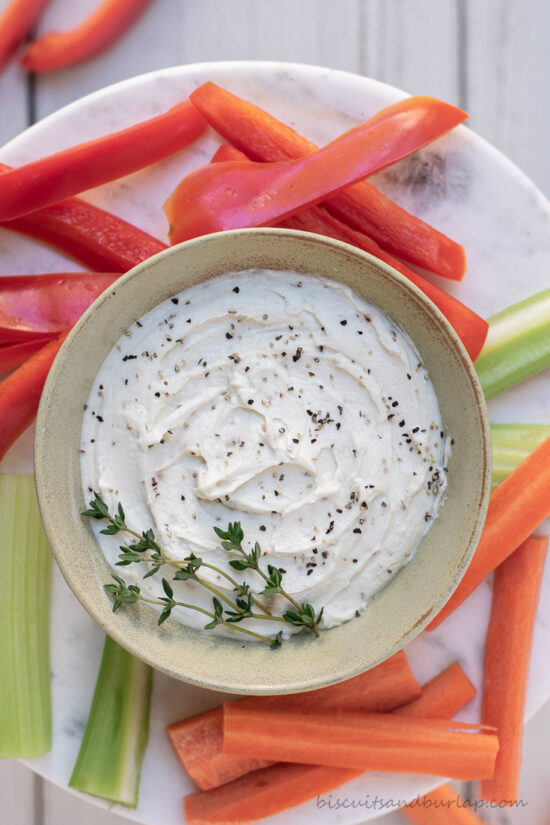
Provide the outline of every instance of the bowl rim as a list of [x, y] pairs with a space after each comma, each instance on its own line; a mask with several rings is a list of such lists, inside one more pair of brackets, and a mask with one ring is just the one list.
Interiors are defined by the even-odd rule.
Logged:
[[[34, 447], [35, 479], [39, 506], [47, 536], [55, 559], [68, 586], [95, 622], [122, 647], [159, 671], [185, 682], [208, 689], [246, 694], [286, 693], [313, 690], [348, 679], [374, 666], [402, 648], [426, 626], [451, 596], [458, 585], [473, 555], [482, 531], [489, 499], [491, 467], [490, 454], [490, 427], [483, 392], [473, 364], [457, 334], [438, 308], [425, 296], [423, 292], [398, 271], [374, 256], [349, 244], [324, 236], [298, 230], [274, 228], [255, 228], [221, 232], [192, 239], [166, 249], [139, 264], [124, 274], [109, 288], [102, 293], [78, 320], [65, 339], [47, 377], [39, 406]], [[473, 520], [467, 548], [445, 593], [385, 655], [367, 664], [360, 662], [342, 674], [332, 675], [309, 683], [245, 686], [213, 682], [182, 673], [160, 663], [140, 648], [129, 643], [123, 630], [123, 623], [117, 621], [119, 614], [111, 621], [99, 619], [87, 592], [86, 582], [77, 581], [65, 561], [50, 520], [49, 504], [46, 494], [51, 480], [47, 468], [48, 416], [61, 370], [74, 342], [99, 308], [128, 283], [157, 265], [160, 260], [180, 255], [182, 250], [217, 239], [247, 235], [294, 238], [316, 244], [323, 244], [363, 260], [395, 279], [421, 303], [444, 331], [457, 354], [474, 392], [481, 425], [481, 438], [483, 445], [483, 470], [478, 510]], [[229, 642], [236, 645], [237, 641], [201, 635], [204, 640]], [[284, 643], [296, 644], [297, 636]], [[75, 483], [81, 489], [80, 476]]]

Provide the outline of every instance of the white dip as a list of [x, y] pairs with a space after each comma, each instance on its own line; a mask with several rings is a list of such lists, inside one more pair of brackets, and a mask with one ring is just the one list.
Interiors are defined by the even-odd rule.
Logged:
[[[221, 550], [212, 526], [226, 528], [229, 521], [241, 521], [247, 550], [260, 542], [264, 570], [269, 563], [284, 570], [283, 585], [299, 602], [310, 602], [317, 610], [324, 606], [323, 627], [331, 627], [353, 618], [409, 559], [436, 515], [445, 486], [448, 445], [432, 383], [410, 338], [378, 309], [340, 283], [290, 272], [251, 271], [226, 274], [188, 289], [154, 308], [127, 330], [105, 360], [92, 387], [82, 427], [82, 479], [87, 501], [91, 490], [100, 492], [112, 510], [121, 501], [128, 525], [139, 531], [153, 526], [157, 539], [172, 558], [182, 560], [191, 553], [228, 571], [228, 554]], [[160, 576], [171, 579], [174, 571], [167, 567], [144, 581], [147, 564], [112, 568], [127, 581], [139, 584], [145, 596], [162, 595]], [[211, 595], [193, 582], [174, 582], [176, 598], [211, 608]], [[97, 535], [109, 562], [114, 565], [125, 537]], [[206, 622], [200, 614], [178, 607], [171, 617], [195, 628]], [[200, 575], [224, 589], [226, 583], [214, 572], [202, 567]], [[235, 573], [260, 591], [262, 584], [256, 573]], [[280, 624], [261, 621], [261, 633], [278, 632]], [[289, 605], [271, 605], [280, 612]], [[94, 521], [96, 532], [105, 525]]]

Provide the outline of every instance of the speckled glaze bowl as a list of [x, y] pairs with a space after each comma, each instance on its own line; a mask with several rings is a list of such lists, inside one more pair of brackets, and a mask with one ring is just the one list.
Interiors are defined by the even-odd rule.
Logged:
[[[311, 234], [279, 229], [257, 229], [220, 233], [193, 240], [163, 252], [134, 268], [103, 294], [83, 316], [67, 338], [51, 370], [41, 400], [36, 430], [35, 467], [39, 504], [50, 544], [64, 577], [80, 602], [105, 632], [133, 654], [171, 676], [207, 688], [238, 693], [283, 693], [313, 689], [346, 679], [379, 663], [415, 637], [445, 603], [459, 582], [477, 545], [486, 512], [490, 487], [490, 435], [484, 399], [472, 363], [452, 328], [422, 293], [391, 267], [348, 245]], [[189, 286], [225, 272], [257, 267], [318, 274], [345, 283], [381, 308], [411, 335], [432, 378], [445, 425], [455, 442], [448, 469], [448, 490], [438, 516], [413, 558], [369, 604], [361, 617], [314, 637], [301, 633], [272, 652], [266, 644], [221, 638], [168, 621], [158, 628], [156, 612], [142, 603], [113, 614], [111, 600], [102, 589], [112, 575], [87, 521], [79, 516], [85, 506], [80, 477], [80, 435], [83, 411], [93, 380], [107, 354], [127, 327], [158, 303]]]

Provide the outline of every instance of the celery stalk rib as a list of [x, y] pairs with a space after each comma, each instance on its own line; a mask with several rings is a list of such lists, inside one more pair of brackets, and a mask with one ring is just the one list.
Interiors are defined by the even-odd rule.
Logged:
[[87, 724], [81, 746], [69, 785], [78, 790], [132, 807], [137, 805], [141, 766], [148, 739], [150, 706], [152, 686], [152, 669], [124, 650], [107, 636]]
[[520, 302], [489, 318], [489, 331], [486, 343], [475, 365], [485, 396], [489, 398], [550, 366], [550, 288]]
[[550, 436], [550, 425], [542, 424], [491, 424], [492, 444], [492, 487], [497, 486], [544, 441]]
[[37, 504], [33, 475], [0, 475], [0, 529], [2, 537], [0, 550], [0, 758], [30, 758], [50, 750], [52, 730], [49, 647], [51, 564], [50, 550], [44, 532]]

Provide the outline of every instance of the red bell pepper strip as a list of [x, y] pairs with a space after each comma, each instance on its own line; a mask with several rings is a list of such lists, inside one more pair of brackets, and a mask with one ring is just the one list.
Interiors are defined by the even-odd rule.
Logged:
[[[367, 182], [361, 182], [332, 197], [326, 205], [332, 214], [369, 236], [389, 252], [434, 273], [456, 280], [462, 280], [466, 267], [465, 255], [463, 247], [400, 207]], [[246, 153], [250, 159], [271, 162], [304, 156], [316, 150], [317, 146], [255, 105], [232, 94], [209, 81], [191, 93], [190, 98], [214, 129], [236, 147]]]
[[46, 72], [62, 68], [87, 59], [105, 50], [119, 39], [137, 20], [151, 2], [151, 0], [105, 0], [81, 25], [71, 31], [61, 32], [54, 31], [48, 32], [33, 42], [22, 57], [21, 62], [28, 70], [35, 72]]
[[46, 344], [0, 383], [0, 460], [10, 447], [32, 422], [37, 412], [41, 394], [50, 368], [68, 332], [65, 333]]
[[489, 325], [486, 320], [455, 298], [379, 247], [371, 238], [341, 222], [322, 207], [315, 207], [282, 222], [282, 226], [322, 234], [353, 245], [377, 257], [394, 268], [406, 277], [427, 296], [447, 319], [461, 340], [471, 359], [475, 361], [481, 352], [488, 334]]
[[[382, 249], [368, 236], [350, 227], [333, 216], [323, 206], [315, 206], [283, 221], [280, 226], [321, 234], [353, 245], [375, 256], [401, 272], [429, 297], [451, 324], [462, 341], [472, 360], [476, 359], [480, 353], [488, 333], [488, 322], [456, 299], [417, 273], [405, 264]], [[222, 144], [212, 158], [212, 163], [247, 158], [240, 151], [227, 144]]]
[[5, 67], [13, 55], [24, 41], [33, 28], [40, 15], [48, 4], [50, 0], [11, 0], [0, 15], [0, 71]]
[[0, 278], [0, 342], [19, 341], [46, 334], [58, 334], [71, 327], [96, 298], [119, 277], [119, 273], [56, 273], [43, 275], [9, 276]]
[[269, 226], [326, 199], [336, 192], [368, 175], [382, 170], [412, 153], [463, 121], [466, 115], [461, 110], [430, 97], [411, 97], [387, 107], [366, 122], [350, 130], [326, 146], [302, 158], [273, 163], [231, 162], [206, 165], [185, 176], [164, 206], [171, 226], [170, 237], [173, 243], [213, 232], [242, 227]]
[[[79, 198], [70, 198], [29, 215], [4, 224], [5, 228], [24, 234], [50, 245], [69, 255], [94, 271], [103, 272], [112, 271], [125, 272], [144, 260], [167, 248], [166, 244], [122, 219]], [[12, 168], [0, 163], [0, 173]]]
[[42, 337], [21, 343], [10, 345], [0, 346], [0, 375], [19, 366], [32, 355], [44, 346], [52, 338], [49, 336], [40, 336]]
[[152, 164], [178, 151], [199, 137], [206, 130], [206, 123], [196, 108], [187, 100], [162, 114], [127, 128], [75, 146], [0, 174], [0, 222], [11, 220], [58, 202], [81, 192], [127, 175]]

